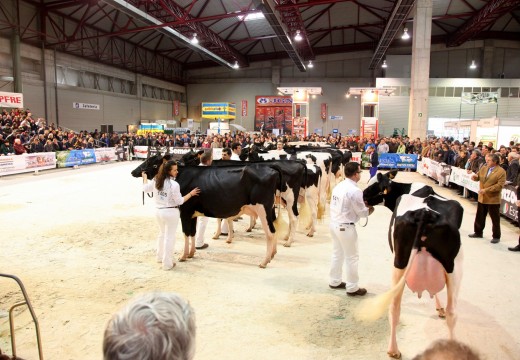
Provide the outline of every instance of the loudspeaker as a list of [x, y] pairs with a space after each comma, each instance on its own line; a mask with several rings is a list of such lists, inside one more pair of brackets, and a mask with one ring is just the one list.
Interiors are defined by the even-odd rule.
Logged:
[[99, 130], [103, 133], [113, 133], [113, 125], [101, 125], [101, 130]]

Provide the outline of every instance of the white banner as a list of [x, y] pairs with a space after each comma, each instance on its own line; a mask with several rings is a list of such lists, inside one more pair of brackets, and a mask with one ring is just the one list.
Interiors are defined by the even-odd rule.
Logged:
[[34, 171], [39, 170], [52, 169], [56, 168], [56, 156], [54, 152], [49, 152], [47, 153], [40, 153], [5, 156], [0, 156], [0, 176]]
[[98, 104], [90, 104], [75, 102], [73, 102], [73, 108], [75, 109], [79, 109], [96, 110], [100, 110], [100, 105]]
[[96, 162], [110, 161], [117, 160], [117, 156], [115, 153], [115, 147], [111, 147], [107, 148], [98, 148], [94, 149], [95, 153]]
[[0, 92], [0, 107], [17, 108], [22, 108], [24, 107], [23, 100], [23, 95], [22, 93]]
[[421, 174], [432, 178], [438, 181], [442, 185], [448, 185], [449, 183], [450, 173], [452, 168], [448, 165], [434, 161], [429, 158], [422, 158], [422, 160], [417, 162], [417, 172]]
[[454, 167], [452, 167], [449, 181], [456, 184], [464, 187], [474, 192], [478, 193], [479, 189], [479, 182], [471, 180], [471, 176], [475, 174], [472, 173], [468, 174], [466, 170]]

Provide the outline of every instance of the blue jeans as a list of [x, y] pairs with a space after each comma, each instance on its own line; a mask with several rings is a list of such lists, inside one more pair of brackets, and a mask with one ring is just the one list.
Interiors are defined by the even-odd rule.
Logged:
[[369, 168], [370, 178], [374, 177], [376, 174], [378, 169], [377, 166], [375, 167], [371, 167]]

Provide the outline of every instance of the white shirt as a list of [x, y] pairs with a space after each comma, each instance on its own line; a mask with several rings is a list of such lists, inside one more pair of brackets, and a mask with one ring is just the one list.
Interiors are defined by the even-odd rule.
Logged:
[[237, 153], [232, 152], [232, 156], [231, 154], [230, 160], [237, 161], [241, 161], [239, 155], [235, 154]]
[[335, 223], [339, 224], [344, 223], [355, 223], [362, 217], [367, 217], [369, 210], [365, 205], [363, 199], [363, 194], [361, 190], [353, 180], [347, 178], [341, 182], [333, 189], [330, 205], [330, 213], [331, 223]]
[[170, 177], [165, 180], [164, 185], [162, 190], [158, 190], [156, 187], [155, 178], [143, 185], [143, 192], [153, 192], [155, 199], [157, 208], [164, 208], [175, 207], [183, 204], [184, 202], [183, 196], [181, 194], [179, 184], [172, 178]]

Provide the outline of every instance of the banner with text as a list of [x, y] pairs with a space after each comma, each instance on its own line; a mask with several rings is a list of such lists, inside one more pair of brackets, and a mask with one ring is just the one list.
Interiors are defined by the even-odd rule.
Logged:
[[417, 169], [417, 154], [404, 154], [388, 153], [384, 153], [379, 155], [379, 164], [378, 168], [393, 169]]
[[23, 95], [22, 93], [0, 92], [0, 107], [17, 108], [22, 108], [24, 107], [23, 100]]
[[20, 155], [4, 156], [0, 156], [0, 176], [8, 175], [39, 170], [52, 169], [56, 168], [56, 158], [54, 152], [37, 153]]
[[60, 151], [56, 152], [57, 162], [58, 168], [70, 167], [94, 163], [96, 162], [96, 157], [94, 149], [85, 149], [81, 150]]

